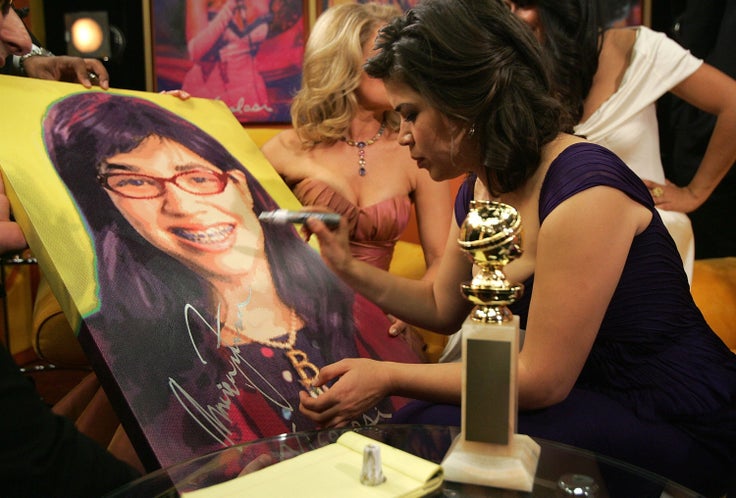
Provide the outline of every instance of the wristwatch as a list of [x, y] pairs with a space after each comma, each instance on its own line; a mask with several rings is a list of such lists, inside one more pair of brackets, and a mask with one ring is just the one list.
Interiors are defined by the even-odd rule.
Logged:
[[47, 57], [55, 55], [46, 49], [33, 44], [31, 49], [28, 53], [18, 57], [18, 62], [17, 66], [19, 71], [21, 75], [26, 75], [24, 67], [24, 62], [28, 59], [35, 56], [40, 56]]

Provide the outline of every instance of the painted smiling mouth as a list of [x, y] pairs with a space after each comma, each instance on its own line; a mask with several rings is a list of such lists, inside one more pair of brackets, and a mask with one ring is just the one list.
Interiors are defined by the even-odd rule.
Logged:
[[188, 241], [199, 244], [215, 244], [220, 243], [227, 239], [234, 229], [233, 225], [223, 225], [216, 227], [212, 227], [205, 230], [190, 230], [182, 228], [175, 228], [171, 230], [173, 234]]

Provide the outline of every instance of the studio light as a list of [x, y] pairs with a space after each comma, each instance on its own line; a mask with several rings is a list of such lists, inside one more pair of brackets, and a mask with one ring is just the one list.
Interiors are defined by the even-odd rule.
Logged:
[[111, 30], [108, 20], [108, 13], [104, 11], [86, 12], [65, 13], [67, 55], [107, 60], [111, 59]]
[[92, 53], [101, 49], [104, 39], [104, 35], [99, 24], [88, 18], [82, 18], [75, 21], [71, 27], [71, 37], [74, 48], [84, 53]]
[[[143, 90], [148, 89], [148, 75], [149, 55], [152, 51], [147, 18], [149, 14], [147, 7], [154, 0], [143, 0], [145, 8], [141, 8], [140, 0], [48, 0], [40, 2], [33, 0], [30, 4], [41, 3], [45, 22], [45, 48], [56, 54], [95, 59], [102, 61], [110, 76], [110, 80], [116, 88]], [[86, 19], [95, 23], [99, 27], [91, 29], [93, 34], [84, 35], [81, 44], [72, 40], [72, 28], [77, 20]], [[86, 30], [80, 29], [91, 24], [86, 21], [78, 24], [74, 30], [76, 39], [77, 27], [80, 34]], [[95, 50], [100, 31], [102, 35], [102, 44]]]

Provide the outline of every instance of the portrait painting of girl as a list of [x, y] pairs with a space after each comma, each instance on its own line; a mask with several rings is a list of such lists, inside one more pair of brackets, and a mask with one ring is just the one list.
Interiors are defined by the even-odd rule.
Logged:
[[[320, 367], [343, 358], [360, 356], [414, 362], [419, 360], [406, 343], [385, 340], [385, 314], [341, 283], [291, 225], [260, 224], [258, 213], [279, 207], [254, 176], [220, 142], [194, 124], [146, 99], [103, 92], [87, 92], [70, 95], [51, 104], [43, 120], [44, 143], [52, 164], [71, 195], [92, 241], [96, 268], [97, 308], [86, 316], [79, 338], [96, 369], [117, 411], [129, 412], [129, 419], [118, 413], [135, 445], [136, 431], [162, 466], [223, 447], [271, 435], [317, 428], [298, 411], [299, 391], [320, 395], [310, 384]], [[371, 424], [387, 421], [402, 400], [389, 397], [350, 423]], [[109, 391], [120, 391], [118, 403]]]

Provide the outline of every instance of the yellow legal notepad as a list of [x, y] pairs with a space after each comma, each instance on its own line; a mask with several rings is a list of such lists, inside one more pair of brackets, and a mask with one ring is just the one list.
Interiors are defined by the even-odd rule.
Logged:
[[[439, 488], [443, 479], [442, 469], [439, 465], [354, 432], [347, 432], [339, 437], [337, 442], [278, 463], [266, 468], [217, 485], [183, 494], [185, 498], [223, 498], [244, 496], [273, 498], [279, 496], [320, 497], [417, 497], [425, 495]], [[369, 444], [380, 446], [383, 471], [386, 481], [376, 486], [367, 486], [360, 483], [364, 447]]]

